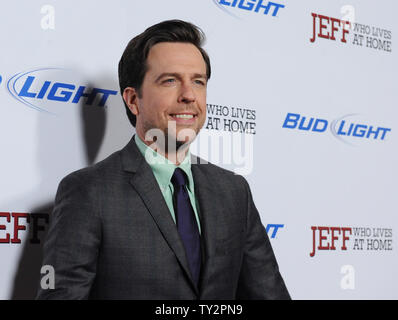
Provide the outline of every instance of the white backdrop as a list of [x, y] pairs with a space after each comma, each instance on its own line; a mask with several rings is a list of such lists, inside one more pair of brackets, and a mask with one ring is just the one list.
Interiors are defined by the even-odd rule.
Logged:
[[398, 225], [397, 210], [398, 146], [396, 133], [398, 58], [393, 46], [398, 4], [392, 0], [313, 1], [278, 0], [274, 2], [255, 0], [208, 0], [100, 1], [22, 0], [1, 2], [0, 97], [0, 254], [0, 299], [34, 298], [40, 278], [41, 250], [51, 213], [53, 199], [60, 179], [72, 171], [99, 161], [125, 145], [134, 132], [127, 119], [118, 89], [117, 64], [128, 41], [151, 25], [167, 19], [182, 19], [198, 24], [207, 35], [206, 49], [210, 55], [213, 71], [208, 90], [208, 122], [192, 148], [193, 152], [219, 165], [242, 174], [249, 180], [256, 205], [269, 235], [283, 276], [293, 299], [397, 299], [397, 280], [398, 254], [396, 249]]

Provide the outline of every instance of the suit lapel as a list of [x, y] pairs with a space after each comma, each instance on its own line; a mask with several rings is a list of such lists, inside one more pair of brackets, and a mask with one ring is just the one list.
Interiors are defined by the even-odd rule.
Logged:
[[133, 173], [130, 183], [139, 195], [153, 218], [166, 241], [175, 254], [181, 266], [197, 294], [198, 294], [198, 290], [191, 277], [184, 247], [175, 224], [170, 213], [151, 168], [147, 163], [136, 145], [133, 137], [127, 146], [122, 151], [122, 161], [124, 170]]
[[192, 166], [191, 166], [194, 179], [195, 189], [195, 193], [198, 198], [199, 208], [199, 213], [202, 229], [202, 236], [205, 240], [201, 242], [205, 244], [205, 263], [202, 270], [200, 288], [205, 288], [208, 279], [210, 275], [212, 260], [216, 248], [217, 222], [218, 215], [222, 209], [220, 205], [214, 200], [218, 196], [214, 196], [219, 192], [214, 184], [214, 177], [210, 180], [208, 175], [204, 170], [204, 166], [207, 164], [193, 164], [198, 162], [196, 160], [192, 162]]

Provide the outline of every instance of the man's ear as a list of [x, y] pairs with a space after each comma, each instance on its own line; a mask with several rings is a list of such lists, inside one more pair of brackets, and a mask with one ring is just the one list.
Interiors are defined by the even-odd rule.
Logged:
[[136, 89], [132, 87], [127, 87], [126, 89], [125, 87], [123, 94], [123, 98], [131, 112], [136, 116], [139, 114], [138, 99], [138, 93]]

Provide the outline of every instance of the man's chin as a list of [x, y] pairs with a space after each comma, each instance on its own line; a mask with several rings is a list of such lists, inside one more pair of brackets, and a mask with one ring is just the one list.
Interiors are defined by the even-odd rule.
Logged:
[[194, 137], [189, 136], [185, 136], [182, 140], [181, 137], [176, 138], [174, 135], [172, 136], [167, 135], [166, 143], [166, 147], [168, 152], [179, 151], [188, 148], [191, 143], [195, 140], [196, 135], [196, 133]]
[[200, 128], [194, 127], [196, 128], [181, 126], [176, 127], [170, 126], [163, 129], [151, 129], [146, 131], [145, 138], [149, 138], [146, 140], [155, 142], [158, 147], [166, 153], [173, 152], [181, 151], [188, 148], [190, 144], [194, 141], [200, 130]]
[[196, 138], [200, 130], [200, 129], [189, 127], [183, 127], [176, 132], [170, 133], [170, 131], [166, 132], [166, 136], [170, 138], [171, 140], [176, 141], [177, 145], [181, 146], [185, 144], [189, 144], [193, 142]]

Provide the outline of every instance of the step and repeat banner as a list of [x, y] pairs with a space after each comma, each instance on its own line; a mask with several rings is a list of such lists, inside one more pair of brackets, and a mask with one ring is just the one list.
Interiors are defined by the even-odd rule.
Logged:
[[150, 1], [126, 0], [102, 1], [22, 0], [1, 2], [0, 7], [0, 250], [0, 299], [34, 299], [41, 278], [48, 272], [41, 265], [43, 244], [49, 224], [56, 190], [61, 179], [70, 172], [98, 162], [125, 145], [134, 133], [134, 128], [128, 122], [119, 90], [117, 70], [118, 62], [129, 40], [150, 26], [163, 20], [180, 19], [192, 22], [202, 28], [207, 37], [205, 48], [210, 55], [213, 73], [208, 85], [207, 120], [191, 152], [244, 176], [249, 181], [255, 202], [275, 252], [284, 279], [293, 299], [398, 299], [398, 293], [398, 215], [398, 138], [396, 133], [398, 118], [398, 55], [394, 46], [398, 4], [392, 0], [330, 0], [326, 1], [308, 0], [154, 0]]

